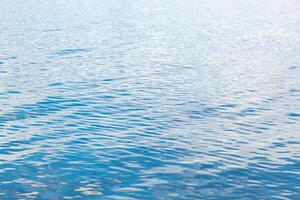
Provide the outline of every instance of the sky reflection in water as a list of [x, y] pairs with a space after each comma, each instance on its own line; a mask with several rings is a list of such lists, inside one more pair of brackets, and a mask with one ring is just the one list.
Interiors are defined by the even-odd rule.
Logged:
[[299, 124], [300, 110], [299, 5], [299, 1], [266, 0], [244, 1], [230, 0], [145, 1], [68, 0], [36, 1], [2, 0], [0, 6], [0, 199], [215, 199], [297, 199], [300, 195], [300, 147]]

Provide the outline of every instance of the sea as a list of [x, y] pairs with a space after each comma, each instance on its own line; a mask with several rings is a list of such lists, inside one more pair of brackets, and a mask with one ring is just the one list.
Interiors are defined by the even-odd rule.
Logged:
[[300, 0], [43, 0], [0, 0], [0, 200], [61, 200], [65, 199], [102, 200], [235, 200], [300, 200]]

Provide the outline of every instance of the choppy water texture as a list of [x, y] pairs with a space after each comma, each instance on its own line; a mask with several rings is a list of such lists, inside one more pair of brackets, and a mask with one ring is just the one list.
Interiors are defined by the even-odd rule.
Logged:
[[296, 0], [139, 0], [53, 0], [49, 1], [29, 0], [0, 0], [0, 199], [186, 199], [300, 199], [300, 47], [300, 2]]

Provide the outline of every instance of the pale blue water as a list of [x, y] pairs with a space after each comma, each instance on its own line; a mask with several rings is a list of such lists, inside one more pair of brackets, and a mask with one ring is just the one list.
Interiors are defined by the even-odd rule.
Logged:
[[300, 2], [296, 0], [140, 0], [25, 0], [0, 0], [0, 199], [151, 199], [300, 199]]

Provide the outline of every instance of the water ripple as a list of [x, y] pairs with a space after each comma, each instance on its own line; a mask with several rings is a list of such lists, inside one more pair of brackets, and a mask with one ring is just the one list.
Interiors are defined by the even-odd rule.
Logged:
[[299, 115], [300, 111], [299, 74], [299, 14], [297, 1], [214, 1], [118, 1], [75, 0], [71, 2], [64, 0], [19, 2], [12, 0], [0, 2], [0, 67], [0, 199], [12, 200], [19, 199], [298, 199], [300, 195], [300, 158]]

